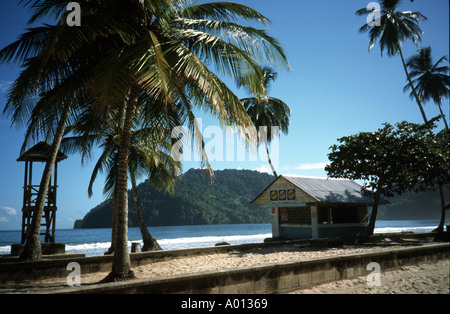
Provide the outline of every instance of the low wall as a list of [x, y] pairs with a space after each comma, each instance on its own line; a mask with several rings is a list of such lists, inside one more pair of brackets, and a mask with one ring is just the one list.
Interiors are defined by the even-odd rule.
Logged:
[[[65, 278], [68, 274], [67, 265], [72, 262], [77, 262], [80, 266], [81, 273], [85, 274], [99, 272], [108, 272], [112, 270], [113, 255], [85, 257], [83, 254], [71, 254], [66, 251], [66, 255], [44, 256], [44, 260], [36, 262], [19, 262], [18, 257], [6, 256], [0, 258], [0, 283], [13, 282], [21, 282], [31, 280], [42, 280], [52, 278]], [[268, 243], [260, 243], [236, 245], [231, 245], [174, 250], [167, 250], [147, 252], [135, 253], [130, 254], [130, 258], [132, 267], [148, 264], [154, 262], [179, 258], [190, 256], [201, 255], [234, 251], [242, 251], [265, 246], [276, 246], [282, 244], [311, 243], [299, 240], [300, 241], [287, 241]]]
[[118, 283], [112, 283], [66, 288], [51, 293], [156, 293], [160, 294], [171, 293], [210, 293], [231, 294], [284, 293], [332, 281], [368, 275], [370, 271], [366, 269], [367, 265], [372, 262], [380, 263], [381, 272], [390, 270], [407, 265], [411, 265], [450, 258], [450, 244], [434, 244], [418, 247], [397, 249], [392, 251], [349, 255], [336, 257], [269, 265], [183, 275], [149, 280], [135, 280]]

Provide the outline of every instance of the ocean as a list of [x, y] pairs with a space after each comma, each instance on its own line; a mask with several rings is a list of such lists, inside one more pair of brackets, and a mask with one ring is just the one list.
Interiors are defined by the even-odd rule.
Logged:
[[[183, 226], [151, 227], [149, 229], [152, 235], [156, 238], [162, 249], [166, 250], [213, 246], [217, 243], [222, 242], [227, 242], [231, 244], [262, 243], [265, 238], [271, 237], [271, 224], [236, 224], [232, 225], [205, 225]], [[56, 230], [56, 242], [66, 244], [66, 251], [85, 254], [87, 256], [91, 256], [102, 255], [110, 247], [111, 229], [106, 228], [102, 229], [66, 229]], [[381, 220], [376, 222], [375, 233], [408, 232], [429, 232], [435, 228], [439, 222], [438, 220], [401, 220], [383, 221]], [[0, 254], [10, 254], [10, 246], [14, 243], [20, 243], [20, 231], [0, 231]], [[130, 249], [131, 247], [131, 242], [139, 242], [142, 244], [139, 228], [129, 228], [129, 232], [128, 236]], [[448, 221], [446, 225], [450, 224]]]

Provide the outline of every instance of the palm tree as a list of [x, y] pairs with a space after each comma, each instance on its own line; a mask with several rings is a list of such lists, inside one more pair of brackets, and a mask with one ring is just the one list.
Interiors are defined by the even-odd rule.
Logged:
[[[378, 39], [381, 50], [381, 55], [386, 48], [388, 56], [392, 56], [398, 54], [400, 55], [406, 76], [423, 118], [426, 122], [427, 119], [420, 100], [407, 69], [402, 50], [402, 43], [408, 39], [415, 43], [421, 40], [422, 32], [418, 24], [427, 19], [420, 12], [402, 11], [396, 11], [400, 0], [382, 0], [380, 4], [381, 9], [380, 16], [380, 26], [375, 26], [371, 28], [367, 23], [358, 30], [363, 33], [368, 32], [370, 37], [369, 52], [374, 46]], [[357, 11], [356, 14], [361, 16], [369, 14], [372, 12], [370, 9], [364, 8]]]
[[[449, 129], [446, 119], [441, 107], [442, 99], [448, 97], [450, 93], [450, 76], [446, 74], [449, 69], [449, 66], [438, 66], [443, 61], [448, 61], [445, 55], [442, 57], [433, 65], [431, 54], [431, 46], [418, 50], [418, 54], [413, 56], [408, 59], [407, 65], [411, 71], [410, 75], [414, 79], [413, 83], [418, 93], [420, 99], [424, 101], [428, 101], [432, 99], [438, 107], [447, 130]], [[444, 228], [446, 207], [444, 194], [442, 185], [439, 185], [439, 189], [441, 201], [441, 215], [440, 222], [436, 230], [442, 232]], [[404, 87], [404, 91], [409, 90], [411, 85], [409, 84]]]
[[[262, 135], [259, 131], [258, 137], [258, 141], [263, 141], [265, 145], [269, 164], [273, 172], [275, 177], [278, 177], [276, 170], [273, 165], [270, 156], [268, 146], [268, 142], [270, 143], [273, 138], [279, 134], [273, 133], [272, 126], [278, 126], [284, 134], [288, 134], [289, 126], [290, 108], [280, 99], [272, 97], [253, 97], [241, 99], [241, 100], [256, 129], [261, 131], [260, 127], [266, 127], [267, 133]], [[261, 68], [262, 76], [262, 84], [268, 92], [270, 85], [277, 77], [277, 73], [273, 68], [267, 67]]]
[[[405, 12], [397, 11], [396, 10], [400, 0], [382, 0], [381, 7], [380, 26], [376, 26], [371, 29], [367, 23], [360, 28], [360, 32], [369, 32], [370, 37], [369, 52], [373, 47], [378, 38], [382, 54], [384, 49], [387, 49], [388, 56], [392, 56], [396, 54], [400, 55], [405, 73], [407, 77], [408, 85], [419, 107], [422, 116], [425, 123], [429, 122], [428, 121], [421, 102], [421, 97], [417, 91], [412, 80], [411, 76], [408, 72], [407, 65], [405, 62], [401, 46], [404, 40], [409, 39], [415, 44], [421, 40], [422, 32], [418, 24], [427, 19], [419, 12], [403, 11]], [[441, 222], [438, 228], [443, 229], [443, 224], [442, 217], [445, 217], [445, 202], [443, 196], [442, 186], [440, 186], [441, 204], [442, 209]], [[372, 12], [367, 8], [356, 11], [357, 15], [365, 15]]]
[[[71, 75], [72, 71], [78, 70], [82, 72], [89, 67], [92, 57], [88, 55], [88, 50], [80, 51], [75, 51], [73, 46], [57, 44], [58, 40], [55, 36], [57, 27], [46, 26], [32, 29], [22, 35], [19, 40], [0, 50], [0, 63], [8, 64], [18, 62], [22, 62], [25, 68], [11, 86], [3, 113], [10, 116], [13, 124], [22, 125], [28, 125], [22, 150], [23, 151], [32, 139], [36, 140], [41, 135], [52, 142], [52, 150], [50, 159], [46, 162], [37, 197], [36, 205], [24, 250], [20, 256], [20, 260], [42, 260], [42, 255], [40, 243], [40, 225], [50, 178], [65, 128], [66, 122], [74, 116], [76, 111], [82, 107], [76, 103], [81, 100], [81, 89], [77, 87], [84, 78], [79, 75]], [[73, 59], [68, 60], [62, 55], [73, 55]], [[59, 47], [58, 54], [52, 48]]]
[[[174, 179], [181, 171], [181, 164], [173, 159], [170, 155], [171, 148], [170, 127], [163, 125], [169, 121], [172, 127], [181, 124], [177, 116], [169, 119], [153, 116], [151, 125], [146, 121], [147, 126], [143, 127], [144, 120], [141, 113], [136, 116], [133, 127], [129, 152], [129, 172], [138, 223], [144, 244], [142, 251], [162, 250], [160, 246], [148, 230], [144, 221], [136, 184], [136, 177], [144, 174], [149, 177], [149, 181], [156, 189], [165, 189], [171, 193], [174, 193]], [[112, 116], [105, 120], [105, 125], [99, 125], [97, 116], [95, 112], [88, 111], [81, 116], [76, 123], [67, 128], [67, 133], [72, 133], [72, 136], [67, 136], [62, 140], [61, 149], [66, 153], [81, 152], [83, 159], [91, 155], [91, 150], [96, 142], [103, 151], [94, 167], [88, 187], [88, 195], [93, 196], [92, 186], [99, 172], [106, 171], [106, 180], [104, 188], [104, 193], [108, 198], [112, 198], [113, 209], [115, 206], [115, 193], [117, 180], [118, 146], [124, 118], [123, 112], [117, 116]], [[107, 253], [114, 253], [115, 237], [115, 223], [113, 217], [112, 239], [110, 248]]]
[[[64, 22], [66, 15], [66, 0], [30, 0], [23, 2], [34, 10], [33, 21], [54, 16], [58, 25], [35, 29], [0, 53], [0, 61], [8, 62], [14, 59], [23, 63], [31, 56], [38, 58], [37, 66], [30, 70], [36, 77], [32, 80], [26, 76], [23, 91], [36, 90], [36, 82], [41, 83], [40, 75], [55, 69], [54, 60], [58, 61], [57, 65], [70, 62], [73, 67], [65, 67], [64, 78], [73, 78], [71, 88], [82, 94], [83, 103], [100, 112], [106, 112], [112, 108], [122, 108], [125, 102], [125, 117], [119, 144], [116, 195], [115, 199], [117, 230], [114, 258], [110, 280], [125, 280], [133, 277], [127, 243], [128, 209], [127, 191], [129, 152], [133, 121], [139, 104], [138, 99], [142, 93], [154, 100], [158, 99], [167, 106], [177, 103], [191, 111], [192, 107], [202, 108], [218, 118], [222, 123], [246, 127], [252, 124], [237, 96], [204, 64], [209, 64], [218, 74], [231, 76], [236, 79], [246, 73], [246, 84], [257, 96], [264, 92], [261, 82], [261, 74], [257, 66], [258, 62], [276, 63], [280, 66], [288, 68], [286, 57], [279, 43], [264, 31], [240, 25], [238, 21], [258, 22], [267, 25], [270, 21], [251, 8], [235, 3], [216, 3], [196, 4], [186, 0], [119, 0], [79, 1], [82, 11], [82, 27], [67, 27]], [[194, 130], [193, 118], [189, 114], [189, 120]], [[87, 60], [88, 66], [76, 65]], [[79, 54], [87, 59], [79, 59]]]
[[[132, 44], [120, 44], [120, 48], [114, 55], [114, 60], [119, 63], [116, 71], [110, 71], [111, 58], [107, 61], [108, 66], [99, 71], [99, 77], [118, 80], [117, 84], [106, 86], [98, 79], [93, 82], [98, 99], [111, 100], [111, 92], [120, 91], [120, 95], [128, 95], [123, 129], [119, 146], [116, 206], [117, 232], [113, 268], [109, 277], [113, 280], [124, 280], [133, 277], [127, 247], [127, 176], [128, 150], [130, 143], [131, 127], [138, 103], [139, 90], [143, 89], [150, 97], [161, 97], [165, 103], [170, 104], [178, 101], [188, 108], [192, 103], [209, 111], [224, 123], [247, 126], [251, 123], [239, 100], [223, 82], [205, 66], [203, 62], [210, 62], [220, 74], [226, 74], [236, 77], [244, 71], [253, 71], [247, 82], [255, 92], [262, 93], [262, 88], [254, 78], [259, 75], [254, 58], [262, 52], [271, 59], [274, 53], [283, 60], [284, 56], [275, 41], [264, 33], [250, 28], [240, 27], [229, 20], [238, 17], [248, 20], [264, 21], [261, 15], [250, 9], [240, 5], [218, 3], [176, 7], [162, 2], [155, 6], [154, 2], [144, 1], [142, 6], [131, 11], [128, 18], [136, 21], [136, 10], [142, 14], [142, 20], [132, 27], [136, 34]], [[255, 38], [260, 40], [259, 50], [255, 50]], [[216, 21], [207, 20], [212, 16]], [[230, 32], [236, 34], [230, 37]]]
[[[409, 58], [406, 65], [410, 70], [410, 75], [413, 80], [413, 83], [421, 101], [426, 101], [433, 100], [438, 107], [445, 125], [446, 129], [448, 129], [448, 124], [442, 109], [442, 102], [444, 98], [448, 97], [450, 93], [450, 76], [446, 73], [450, 70], [448, 66], [439, 66], [444, 61], [448, 61], [446, 56], [441, 57], [435, 64], [433, 64], [431, 54], [431, 47], [427, 47], [425, 48], [419, 49], [417, 54]], [[408, 84], [404, 87], [404, 91], [410, 90], [410, 84]], [[414, 97], [411, 91], [410, 97]]]

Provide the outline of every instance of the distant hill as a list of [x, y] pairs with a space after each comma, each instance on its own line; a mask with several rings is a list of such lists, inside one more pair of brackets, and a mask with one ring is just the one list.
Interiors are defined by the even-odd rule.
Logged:
[[[201, 169], [191, 169], [182, 175], [176, 182], [174, 196], [162, 190], [158, 192], [147, 182], [140, 184], [138, 188], [145, 224], [150, 226], [191, 225], [218, 224], [262, 223], [270, 223], [270, 212], [249, 203], [275, 180], [273, 175], [247, 170], [230, 170], [216, 171], [213, 184]], [[378, 220], [415, 219], [440, 219], [440, 199], [438, 190], [424, 193], [407, 193], [403, 195], [388, 199], [392, 203], [379, 208]], [[76, 221], [73, 228], [111, 228], [112, 214], [112, 207], [108, 201], [104, 201], [86, 214], [84, 218]], [[129, 191], [129, 226], [134, 227], [138, 225], [131, 191]], [[450, 189], [444, 188], [446, 202], [450, 203]], [[446, 214], [450, 216], [450, 210]]]
[[[409, 192], [402, 195], [391, 198], [384, 198], [392, 204], [381, 206], [377, 218], [380, 220], [415, 220], [436, 219], [440, 219], [441, 213], [441, 201], [438, 189], [434, 191], [431, 191], [419, 193]], [[450, 203], [450, 187], [443, 187], [446, 204]], [[450, 220], [450, 211], [446, 210], [446, 221]]]
[[[201, 169], [191, 169], [185, 173], [175, 183], [175, 194], [171, 195], [164, 191], [157, 192], [148, 182], [140, 183], [138, 190], [145, 223], [150, 226], [224, 224], [259, 223], [270, 223], [270, 212], [249, 203], [266, 188], [274, 179], [274, 175], [248, 170], [230, 170], [216, 171], [213, 184]], [[111, 227], [112, 215], [112, 207], [109, 201], [105, 201], [86, 213], [84, 218], [75, 222], [74, 228], [102, 228]], [[129, 190], [129, 227], [138, 226], [133, 197]]]

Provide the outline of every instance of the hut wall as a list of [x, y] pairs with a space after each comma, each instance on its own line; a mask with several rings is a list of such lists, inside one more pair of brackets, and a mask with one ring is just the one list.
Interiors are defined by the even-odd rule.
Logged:
[[334, 238], [343, 237], [364, 236], [368, 236], [368, 229], [367, 224], [333, 224], [329, 225], [318, 225], [318, 238]]
[[281, 238], [292, 239], [311, 239], [312, 237], [312, 230], [311, 226], [293, 226], [285, 225], [280, 227], [280, 236]]
[[[316, 202], [316, 200], [308, 194], [284, 178], [281, 177], [272, 184], [262, 193], [255, 200], [252, 204], [259, 205], [263, 205], [272, 204], [275, 206], [279, 203], [288, 204], [303, 203], [307, 203]], [[288, 193], [287, 190], [295, 190], [295, 199], [289, 200], [287, 196], [283, 199], [271, 200], [270, 192], [275, 190], [277, 191], [282, 190], [286, 190], [286, 193]]]

